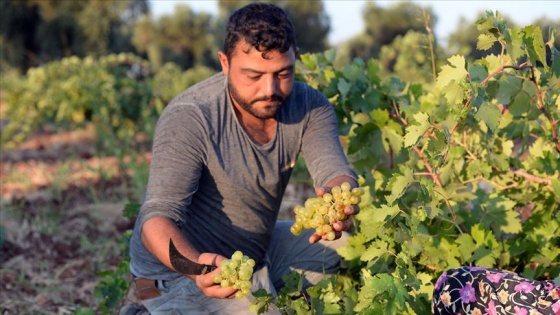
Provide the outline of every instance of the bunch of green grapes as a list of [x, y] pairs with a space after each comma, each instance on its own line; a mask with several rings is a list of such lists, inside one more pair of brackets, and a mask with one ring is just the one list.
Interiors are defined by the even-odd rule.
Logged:
[[222, 288], [231, 287], [239, 291], [235, 292], [235, 297], [239, 299], [250, 295], [250, 290], [252, 285], [251, 278], [253, 274], [253, 269], [255, 265], [255, 261], [242, 253], [241, 251], [235, 251], [230, 260], [223, 260], [220, 265], [220, 273], [214, 276], [214, 283], [220, 284]]
[[315, 233], [321, 236], [326, 235], [327, 240], [334, 240], [335, 234], [332, 226], [336, 222], [346, 219], [347, 216], [344, 211], [346, 206], [359, 204], [362, 191], [360, 188], [352, 188], [349, 183], [345, 182], [338, 186], [332, 187], [331, 192], [325, 194], [321, 197], [313, 197], [306, 200], [303, 206], [297, 206], [294, 208], [295, 216], [295, 221], [290, 230], [292, 234], [299, 235], [303, 229], [316, 229]]

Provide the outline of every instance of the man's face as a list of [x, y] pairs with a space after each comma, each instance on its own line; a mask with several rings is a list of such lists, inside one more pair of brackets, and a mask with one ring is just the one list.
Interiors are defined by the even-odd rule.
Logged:
[[266, 53], [267, 59], [263, 58], [262, 53], [243, 42], [238, 44], [232, 57], [229, 62], [223, 52], [219, 55], [223, 73], [228, 75], [228, 83], [230, 94], [236, 106], [247, 113], [259, 119], [266, 119], [275, 118], [278, 111], [292, 91], [295, 75], [295, 66], [296, 54], [292, 47], [284, 53], [273, 51]]

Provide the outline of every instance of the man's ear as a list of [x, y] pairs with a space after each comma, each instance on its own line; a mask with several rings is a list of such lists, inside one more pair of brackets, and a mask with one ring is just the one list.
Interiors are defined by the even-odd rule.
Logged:
[[218, 53], [218, 57], [222, 68], [222, 72], [224, 75], [228, 75], [229, 73], [229, 63], [226, 54], [221, 51]]

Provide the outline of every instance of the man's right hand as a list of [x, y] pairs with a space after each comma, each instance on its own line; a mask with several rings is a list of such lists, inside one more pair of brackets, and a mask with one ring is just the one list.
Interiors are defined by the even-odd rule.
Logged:
[[222, 261], [227, 259], [226, 257], [213, 253], [203, 253], [199, 256], [198, 263], [204, 264], [213, 265], [219, 267], [212, 271], [203, 275], [198, 275], [194, 277], [195, 282], [199, 288], [206, 296], [214, 298], [234, 298], [235, 294], [238, 290], [231, 287], [222, 288], [220, 284], [216, 284], [213, 279], [215, 275], [218, 275], [221, 271], [220, 265]]

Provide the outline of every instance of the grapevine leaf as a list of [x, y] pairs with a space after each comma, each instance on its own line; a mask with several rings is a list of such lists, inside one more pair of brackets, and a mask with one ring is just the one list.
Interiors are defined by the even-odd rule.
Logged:
[[444, 88], [442, 90], [446, 99], [451, 105], [460, 104], [461, 104], [465, 96], [465, 91], [463, 87], [459, 84], [454, 81], [452, 83], [448, 85]]
[[252, 291], [253, 299], [249, 308], [251, 312], [258, 314], [262, 314], [267, 312], [269, 308], [269, 305], [271, 305], [273, 301], [273, 296], [264, 289], [259, 289], [253, 292]]
[[367, 64], [367, 77], [372, 84], [377, 84], [382, 80], [379, 78], [380, 66], [378, 60], [371, 58]]
[[510, 30], [510, 40], [506, 45], [506, 49], [511, 56], [513, 60], [517, 60], [522, 57], [526, 55], [525, 51], [522, 48], [522, 33], [520, 29], [514, 29]]
[[387, 299], [385, 301], [385, 306], [387, 311], [386, 314], [395, 314], [400, 307], [400, 305], [403, 305], [408, 295], [408, 293], [403, 285], [399, 283], [398, 278], [392, 276], [387, 274], [379, 274], [371, 279], [371, 285], [378, 294], [380, 294]]
[[330, 49], [326, 51], [325, 51], [323, 55], [325, 59], [325, 61], [331, 64], [334, 63], [336, 56], [336, 50], [334, 49]]
[[317, 58], [316, 54], [307, 53], [305, 54], [300, 55], [300, 59], [302, 63], [307, 69], [311, 70], [315, 70], [317, 67]]
[[503, 62], [506, 62], [505, 57], [495, 56], [497, 55], [491, 54], [490, 54], [483, 59], [486, 65], [488, 73], [493, 73], [499, 69], [503, 67]]
[[391, 194], [385, 198], [390, 206], [396, 201], [396, 200], [402, 196], [410, 184], [414, 181], [412, 169], [407, 167], [403, 167], [401, 171], [402, 171], [402, 175], [398, 174], [398, 173], [393, 176], [389, 181], [387, 187], [391, 190]]
[[493, 103], [486, 103], [478, 109], [477, 113], [475, 114], [475, 118], [479, 121], [484, 121], [489, 128], [494, 132], [495, 132], [499, 125], [501, 113], [497, 105]]
[[396, 216], [400, 211], [399, 207], [395, 205], [393, 206], [383, 205], [371, 214], [371, 217], [374, 222], [383, 222], [387, 220], [389, 220]]
[[482, 64], [478, 63], [474, 63], [469, 65], [468, 70], [469, 68], [469, 75], [472, 82], [480, 83], [481, 82], [488, 76], [488, 72], [484, 66]]
[[459, 252], [461, 256], [461, 259], [465, 261], [469, 259], [476, 248], [476, 244], [475, 244], [473, 239], [472, 238], [469, 234], [463, 234], [457, 238], [456, 242], [459, 246]]
[[376, 108], [369, 113], [370, 118], [372, 119], [377, 126], [381, 128], [381, 127], [385, 126], [390, 119], [389, 113], [388, 111], [384, 109]]
[[351, 86], [352, 85], [345, 80], [346, 79], [340, 78], [338, 82], [337, 87], [343, 97], [345, 97], [348, 93], [350, 90]]
[[483, 207], [486, 212], [486, 219], [484, 225], [485, 227], [494, 229], [496, 233], [508, 233], [512, 234], [521, 232], [522, 228], [518, 213], [513, 210], [516, 203], [512, 200], [496, 194], [491, 194]]
[[532, 25], [523, 28], [522, 30], [524, 34], [524, 41], [525, 41], [529, 57], [534, 65], [537, 65], [537, 61], [541, 63], [545, 70], [548, 70], [548, 66], [546, 62], [546, 51], [545, 46], [540, 27]]
[[555, 197], [556, 202], [560, 203], [560, 180], [558, 179], [552, 179], [551, 183]]
[[389, 127], [386, 127], [382, 128], [382, 134], [383, 138], [387, 140], [387, 141], [382, 142], [386, 150], [386, 152], [394, 152], [394, 154], [398, 154], [401, 150], [403, 146], [403, 138], [401, 134], [400, 133], [400, 129], [392, 128], [388, 126]]
[[478, 30], [484, 32], [494, 28], [494, 24], [495, 20], [494, 13], [491, 11], [487, 10], [486, 12], [486, 16], [480, 17], [476, 22], [476, 26]]
[[376, 143], [380, 141], [372, 141], [376, 138], [374, 137], [379, 131], [378, 127], [372, 123], [369, 122], [361, 125], [357, 125], [354, 129], [354, 136], [350, 140], [348, 144], [348, 148], [347, 150], [348, 154], [354, 154], [364, 148], [364, 143]]
[[379, 240], [378, 241], [370, 245], [366, 250], [361, 256], [360, 259], [363, 261], [377, 261], [377, 259], [381, 258], [383, 255], [388, 253], [388, 245], [385, 241]]
[[478, 266], [486, 267], [490, 267], [494, 266], [496, 259], [499, 254], [499, 249], [498, 243], [495, 238], [493, 234], [489, 231], [484, 229], [480, 224], [475, 224], [471, 229], [471, 235], [477, 246], [472, 256], [469, 260], [471, 262], [476, 262]]
[[341, 247], [337, 249], [338, 254], [344, 258], [349, 261], [360, 257], [365, 250], [365, 245], [366, 239], [362, 234], [358, 233], [359, 234], [354, 235], [348, 239], [348, 245]]
[[468, 164], [467, 169], [467, 173], [469, 177], [474, 178], [480, 176], [486, 178], [490, 175], [492, 171], [491, 166], [487, 163], [480, 160], [476, 160]]
[[477, 45], [477, 49], [483, 51], [489, 50], [494, 44], [497, 40], [495, 36], [493, 36], [486, 34], [480, 34], [478, 37]]
[[[560, 77], [560, 52], [556, 47], [552, 46], [550, 55], [552, 60], [552, 70], [553, 74], [557, 77]], [[560, 98], [557, 98], [557, 100], [560, 99]]]
[[362, 74], [362, 70], [360, 66], [355, 63], [351, 63], [353, 64], [349, 64], [344, 67], [343, 72], [344, 77], [352, 82], [356, 81]]
[[414, 146], [417, 142], [431, 126], [429, 120], [429, 115], [423, 112], [419, 112], [413, 116], [414, 120], [406, 127], [406, 133], [404, 139], [405, 148], [406, 147]]
[[477, 265], [482, 267], [486, 267], [488, 268], [493, 267], [496, 261], [496, 257], [492, 255], [492, 250], [486, 247], [480, 247], [474, 252], [469, 262], [476, 262]]
[[499, 85], [497, 96], [497, 102], [500, 104], [509, 104], [512, 97], [518, 93], [521, 89], [523, 85], [523, 80], [519, 78], [511, 76], [505, 76], [500, 80]]
[[531, 107], [531, 100], [530, 96], [525, 93], [518, 93], [512, 100], [508, 108], [513, 117], [518, 118], [522, 117], [528, 113], [530, 111]]
[[441, 70], [437, 78], [436, 83], [437, 87], [442, 88], [447, 87], [452, 81], [458, 82], [463, 81], [468, 74], [465, 67], [466, 62], [464, 56], [455, 55], [448, 59], [450, 65], [445, 65], [441, 67]]

